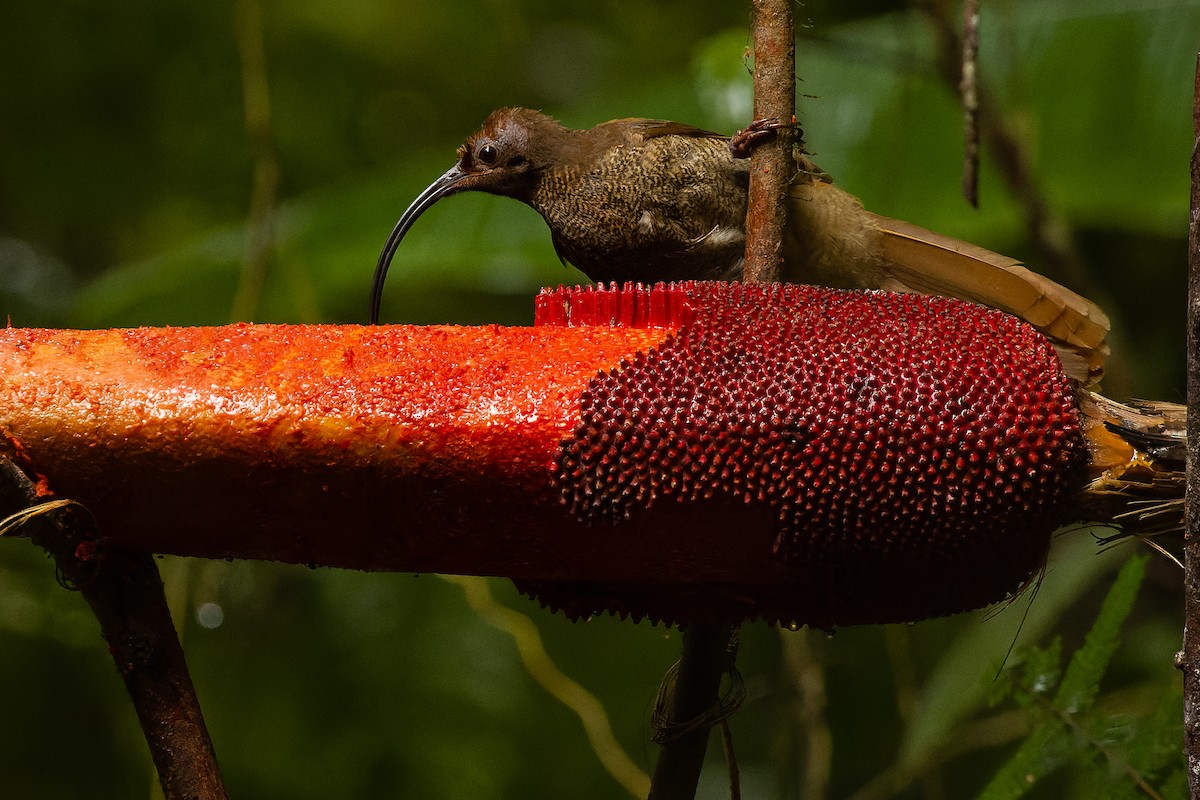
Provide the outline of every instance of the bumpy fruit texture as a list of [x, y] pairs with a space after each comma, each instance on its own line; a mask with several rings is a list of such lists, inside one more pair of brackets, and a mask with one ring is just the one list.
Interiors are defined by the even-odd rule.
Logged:
[[571, 544], [570, 527], [581, 528], [558, 503], [549, 479], [556, 445], [578, 424], [579, 393], [591, 377], [633, 352], [655, 346], [668, 331], [434, 326], [310, 326], [234, 325], [214, 328], [152, 328], [94, 331], [0, 329], [0, 455], [17, 455], [28, 470], [45, 475], [52, 490], [88, 505], [110, 549], [218, 558], [253, 558], [360, 569], [550, 577], [603, 575], [641, 580], [648, 576], [606, 566], [586, 544]]
[[544, 602], [577, 617], [599, 611], [677, 622], [755, 618], [820, 625], [912, 620], [987, 605], [1017, 591], [1042, 565], [1052, 530], [1071, 518], [1087, 461], [1073, 391], [1051, 346], [1034, 329], [996, 311], [935, 298], [785, 286], [691, 284], [653, 289], [561, 290], [538, 298], [538, 327], [284, 326], [88, 331], [0, 330], [0, 449], [48, 478], [51, 489], [87, 504], [99, 524], [105, 549], [264, 559], [375, 570], [432, 571], [509, 576]]
[[[660, 504], [712, 502], [721, 498], [771, 508], [775, 556], [791, 575], [786, 585], [718, 587], [678, 595], [648, 587], [524, 585], [547, 604], [579, 616], [616, 605], [633, 616], [672, 619], [745, 615], [822, 625], [901, 621], [952, 613], [996, 602], [1021, 588], [1043, 564], [1051, 532], [1071, 517], [1087, 458], [1073, 389], [1054, 350], [1039, 332], [1008, 315], [962, 302], [915, 295], [845, 292], [798, 286], [695, 284], [665, 289], [562, 290], [539, 301], [539, 323], [604, 324], [638, 318], [627, 307], [658, 310], [642, 315], [644, 323], [669, 325], [685, 313], [690, 319], [672, 339], [593, 379], [582, 397], [581, 424], [559, 449], [555, 481], [574, 515], [595, 524], [595, 535], [615, 537], [623, 523]], [[654, 296], [658, 292], [687, 295], [688, 302]]]

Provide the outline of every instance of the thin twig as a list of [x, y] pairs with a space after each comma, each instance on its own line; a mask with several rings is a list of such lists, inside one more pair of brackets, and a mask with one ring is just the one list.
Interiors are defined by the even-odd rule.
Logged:
[[978, 0], [964, 0], [961, 70], [959, 89], [964, 118], [964, 156], [962, 182], [964, 195], [971, 206], [978, 207], [979, 131], [978, 122], [979, 110], [977, 88], [977, 71], [979, 40], [978, 35], [979, 15]]
[[1194, 146], [1190, 165], [1191, 185], [1187, 322], [1187, 435], [1188, 439], [1184, 544], [1185, 586], [1185, 621], [1183, 635], [1183, 648], [1175, 661], [1184, 674], [1184, 705], [1185, 743], [1191, 800], [1200, 800], [1200, 218], [1200, 89], [1200, 55], [1198, 55], [1195, 81], [1193, 115]]
[[[228, 798], [183, 654], [173, 626], [154, 559], [151, 555], [106, 552], [89, 513], [77, 504], [68, 504], [30, 517], [22, 532], [54, 557], [61, 583], [79, 591], [91, 608], [136, 710], [166, 800], [224, 800]], [[45, 504], [26, 475], [7, 459], [0, 457], [0, 516]]]
[[775, 120], [783, 124], [774, 140], [757, 147], [751, 157], [749, 196], [747, 213], [744, 276], [746, 281], [775, 282], [779, 280], [783, 255], [782, 241], [786, 223], [786, 190], [796, 170], [792, 154], [793, 128], [789, 126], [795, 117], [795, 39], [792, 0], [754, 0], [754, 118]]
[[[1023, 211], [1029, 243], [1037, 259], [1037, 270], [1061, 281], [1107, 310], [1118, 307], [1111, 293], [1094, 275], [1079, 247], [1071, 222], [1053, 207], [1037, 179], [1028, 144], [1011, 123], [1012, 115], [1002, 108], [977, 68], [975, 78], [978, 133], [998, 174]], [[943, 81], [957, 91], [960, 87], [963, 45], [947, 0], [911, 0], [930, 23], [938, 43], [938, 65]], [[1106, 373], [1106, 385], [1111, 390], [1120, 386], [1124, 370], [1119, 362], [1110, 361]], [[1125, 350], [1123, 334], [1116, 328], [1107, 338], [1115, 353]]]
[[737, 762], [731, 730], [727, 719], [722, 719], [720, 725], [722, 745], [728, 769], [730, 790], [730, 800], [741, 800], [740, 769]]
[[[1050, 267], [1050, 271], [1064, 279], [1076, 289], [1097, 300], [1102, 299], [1074, 242], [1069, 224], [1053, 210], [1037, 182], [1032, 164], [1021, 139], [1008, 123], [1009, 117], [999, 108], [986, 83], [976, 75], [976, 95], [980, 133], [1001, 176], [1024, 209], [1032, 243], [1042, 262]], [[938, 40], [939, 66], [944, 81], [957, 90], [961, 81], [961, 56], [963, 45], [947, 3], [942, 0], [916, 0], [916, 5], [928, 19]]]

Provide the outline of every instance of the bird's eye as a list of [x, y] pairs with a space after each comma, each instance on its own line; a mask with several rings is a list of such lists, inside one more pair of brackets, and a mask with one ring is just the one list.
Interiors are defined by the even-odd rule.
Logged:
[[484, 164], [490, 166], [496, 163], [498, 156], [498, 152], [495, 146], [487, 144], [480, 148], [477, 155], [478, 160]]

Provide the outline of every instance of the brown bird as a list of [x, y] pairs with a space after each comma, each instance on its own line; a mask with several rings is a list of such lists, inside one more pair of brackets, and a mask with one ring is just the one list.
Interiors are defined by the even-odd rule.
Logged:
[[[731, 151], [731, 138], [680, 123], [646, 119], [617, 119], [586, 130], [574, 130], [537, 111], [509, 107], [495, 111], [457, 151], [458, 162], [417, 197], [400, 218], [377, 262], [371, 299], [371, 320], [377, 321], [384, 279], [398, 244], [419, 215], [442, 197], [471, 189], [516, 198], [537, 210], [549, 225], [556, 254], [596, 281], [658, 281], [741, 278], [750, 163]], [[787, 281], [845, 288], [905, 291], [950, 296], [992, 306], [1027, 320], [1057, 345], [1067, 373], [1084, 384], [1094, 383], [1102, 372], [1110, 321], [1096, 305], [1068, 289], [1023, 267], [1017, 260], [918, 227], [868, 212], [856, 197], [838, 188], [802, 153], [797, 152], [797, 175], [789, 188], [789, 216], [783, 277]]]

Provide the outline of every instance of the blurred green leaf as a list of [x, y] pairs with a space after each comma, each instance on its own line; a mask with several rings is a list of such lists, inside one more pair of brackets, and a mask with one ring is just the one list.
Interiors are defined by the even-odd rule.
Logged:
[[[1043, 669], [1031, 676], [1032, 682], [1025, 683], [1016, 690], [1026, 692], [1037, 701], [1030, 705], [1036, 725], [1014, 755], [995, 775], [979, 796], [980, 800], [1014, 800], [1025, 795], [1036, 783], [1056, 770], [1068, 758], [1083, 753], [1097, 763], [1103, 762], [1095, 751], [1101, 746], [1080, 734], [1093, 715], [1093, 706], [1100, 684], [1119, 641], [1120, 630], [1131, 610], [1142, 582], [1148, 557], [1141, 555], [1129, 559], [1122, 568], [1107, 596], [1095, 623], [1088, 632], [1084, 645], [1074, 653], [1053, 698], [1049, 700]], [[1131, 776], [1121, 775], [1113, 779], [1128, 782]]]
[[1041, 640], [1060, 623], [1068, 610], [1086, 592], [1095, 591], [1100, 579], [1129, 557], [1126, 547], [1097, 553], [1095, 540], [1088, 529], [1073, 528], [1057, 537], [1051, 552], [1044, 576], [1021, 596], [1000, 608], [975, 614], [972, 624], [942, 653], [937, 665], [925, 684], [917, 713], [907, 728], [899, 761], [913, 770], [954, 735], [955, 728], [984, 705], [990, 687], [1006, 654]]

